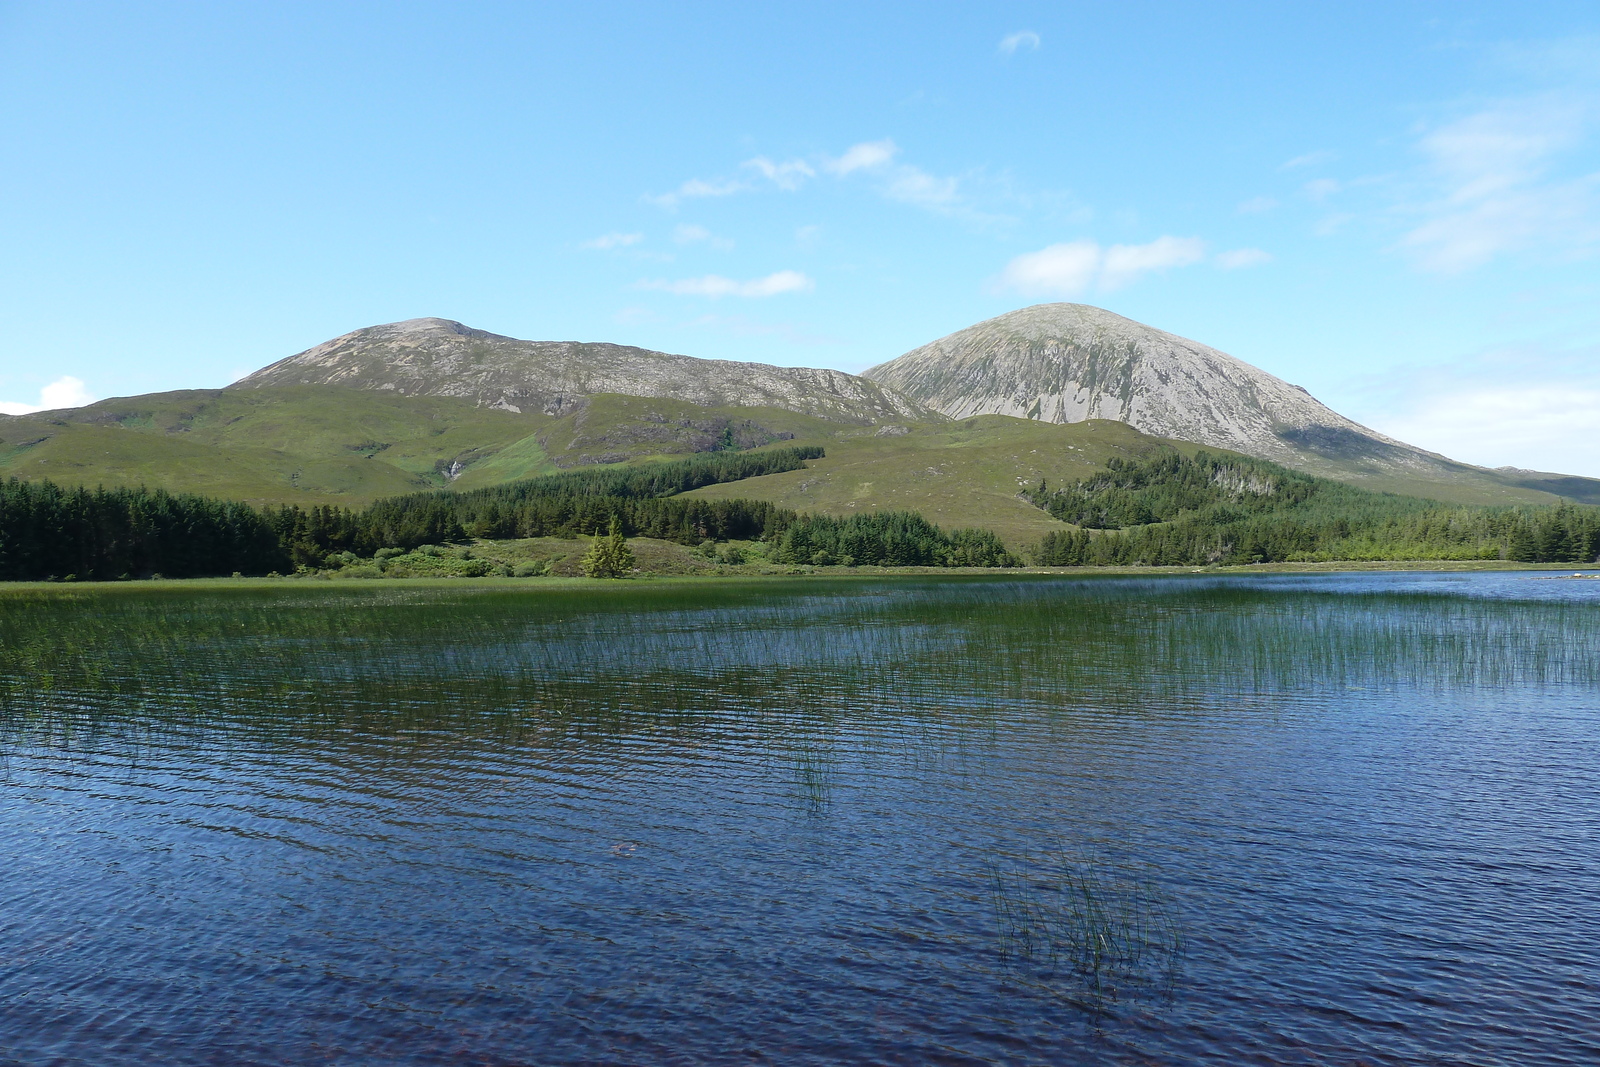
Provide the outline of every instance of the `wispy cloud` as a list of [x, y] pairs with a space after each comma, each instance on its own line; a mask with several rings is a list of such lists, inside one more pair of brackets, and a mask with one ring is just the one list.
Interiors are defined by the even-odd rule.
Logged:
[[80, 407], [94, 402], [96, 398], [88, 392], [85, 384], [81, 379], [71, 376], [63, 376], [42, 387], [37, 405], [18, 402], [0, 402], [0, 414], [21, 415], [42, 411]]
[[892, 199], [915, 206], [941, 213], [950, 213], [956, 206], [958, 199], [959, 179], [952, 177], [941, 177], [930, 174], [914, 166], [901, 165], [885, 186], [884, 193]]
[[690, 279], [640, 281], [637, 288], [661, 291], [677, 295], [698, 296], [713, 298], [732, 296], [748, 298], [764, 298], [786, 293], [811, 291], [814, 287], [814, 281], [802, 272], [784, 269], [764, 277], [745, 281], [740, 281], [713, 274]]
[[1334, 152], [1326, 150], [1318, 150], [1291, 158], [1280, 165], [1279, 169], [1285, 171], [1317, 165], [1335, 160], [1338, 156]]
[[1215, 266], [1225, 270], [1235, 270], [1264, 264], [1272, 261], [1274, 257], [1266, 251], [1255, 248], [1242, 248], [1219, 253], [1214, 258]]
[[727, 196], [747, 189], [748, 185], [741, 181], [732, 179], [724, 180], [715, 180], [689, 179], [672, 192], [657, 195], [647, 194], [642, 198], [646, 201], [667, 208], [676, 208], [682, 201], [690, 199]]
[[1304, 183], [1303, 189], [1307, 196], [1315, 203], [1322, 203], [1330, 196], [1339, 192], [1343, 188], [1342, 183], [1335, 179], [1323, 178]]
[[765, 157], [757, 157], [746, 162], [741, 166], [754, 170], [781, 189], [788, 191], [796, 190], [808, 179], [815, 176], [815, 171], [811, 165], [802, 160], [793, 160], [782, 162], [775, 162]]
[[1593, 100], [1571, 94], [1557, 93], [1504, 101], [1424, 134], [1417, 145], [1426, 161], [1426, 183], [1432, 194], [1401, 208], [1424, 217], [1398, 243], [1422, 270], [1453, 274], [1478, 267], [1504, 253], [1542, 249], [1564, 255], [1590, 250], [1600, 239], [1600, 173], [1553, 176], [1559, 158], [1587, 142], [1599, 107]]
[[[762, 155], [740, 164], [745, 177], [712, 181], [697, 179], [687, 182], [671, 193], [645, 196], [644, 200], [674, 210], [685, 200], [695, 197], [724, 196], [772, 187], [793, 193], [820, 175], [868, 182], [885, 198], [939, 214], [981, 224], [1007, 221], [1001, 216], [987, 213], [972, 205], [971, 196], [963, 191], [963, 176], [939, 175], [900, 160], [900, 148], [892, 139], [884, 139], [855, 143], [838, 156], [823, 154], [810, 160], [794, 159], [780, 162]], [[1018, 199], [1006, 182], [988, 181], [990, 190], [1003, 198]]]
[[998, 44], [998, 52], [1008, 57], [1013, 55], [1020, 50], [1037, 51], [1041, 45], [1042, 41], [1039, 34], [1031, 30], [1024, 30], [1005, 35]]
[[1143, 245], [1113, 245], [1105, 249], [1091, 239], [1062, 243], [1016, 257], [1006, 266], [999, 280], [1000, 287], [1035, 296], [1077, 296], [1090, 290], [1109, 291], [1126, 286], [1145, 274], [1194, 264], [1204, 260], [1205, 244], [1199, 239], [1164, 236]]
[[824, 159], [823, 167], [834, 175], [844, 176], [859, 170], [873, 170], [884, 166], [892, 161], [900, 150], [893, 140], [885, 139], [879, 141], [859, 143], [850, 147], [840, 157]]
[[961, 198], [959, 177], [934, 175], [912, 164], [896, 162], [901, 149], [890, 139], [854, 144], [839, 157], [825, 159], [823, 166], [829, 173], [842, 177], [861, 172], [876, 177], [881, 193], [889, 199], [945, 215], [965, 214], [977, 215], [967, 209]]
[[645, 236], [641, 233], [631, 233], [611, 232], [582, 243], [581, 247], [588, 249], [607, 250], [635, 245], [643, 241]]
[[1271, 211], [1279, 206], [1279, 202], [1271, 197], [1263, 196], [1258, 196], [1238, 204], [1236, 211], [1240, 214], [1259, 214]]
[[705, 227], [697, 224], [682, 224], [674, 228], [673, 238], [676, 243], [684, 245], [700, 243], [704, 243], [715, 249], [726, 251], [734, 248], [734, 242], [730, 239], [718, 236]]

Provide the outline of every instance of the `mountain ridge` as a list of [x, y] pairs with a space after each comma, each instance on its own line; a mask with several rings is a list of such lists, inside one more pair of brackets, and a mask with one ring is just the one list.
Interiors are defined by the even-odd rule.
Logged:
[[451, 396], [469, 399], [481, 406], [558, 416], [580, 409], [589, 395], [609, 393], [685, 401], [703, 406], [776, 407], [806, 415], [859, 424], [897, 418], [925, 418], [933, 414], [893, 390], [838, 370], [779, 367], [761, 363], [703, 359], [605, 342], [525, 341], [469, 327], [452, 319], [422, 318], [358, 329], [271, 364], [228, 386], [232, 389], [318, 384], [393, 391], [405, 395]]
[[[0, 474], [79, 485], [146, 485], [261, 502], [360, 502], [419, 488], [475, 488], [564, 469], [786, 442], [824, 445], [829, 457], [804, 471], [741, 482], [743, 495], [835, 515], [876, 508], [912, 508], [951, 525], [1005, 527], [1007, 536], [1036, 536], [1051, 519], [1015, 499], [1020, 486], [1087, 476], [1095, 459], [1137, 456], [1153, 448], [1219, 448], [1246, 454], [1250, 433], [1265, 438], [1288, 466], [1369, 488], [1467, 505], [1546, 504], [1564, 499], [1600, 505], [1600, 479], [1473, 467], [1387, 438], [1327, 409], [1306, 392], [1223, 353], [1098, 309], [1076, 305], [1076, 319], [1105, 324], [1093, 362], [1095, 395], [1059, 368], [1012, 375], [1010, 392], [991, 390], [995, 360], [973, 359], [966, 404], [999, 397], [1033, 419], [995, 413], [955, 419], [881, 382], [834, 371], [694, 358], [602, 343], [522, 341], [446, 319], [416, 319], [353, 331], [261, 369], [222, 390], [194, 390], [99, 401], [86, 407], [0, 418]], [[1133, 405], [1138, 377], [1126, 349], [1149, 339], [1189, 347], [1198, 369], [1163, 399], [1168, 407]], [[1027, 330], [1003, 329], [1007, 315], [954, 334], [991, 330], [990, 356], [1017, 336], [1055, 359], [1066, 345], [1052, 316], [1023, 308], [1010, 316], [1042, 318]], [[1187, 396], [1190, 418], [1219, 411], [1224, 443], [1189, 424], [1122, 421], [1145, 411], [1170, 419]], [[1056, 388], [1050, 414], [1119, 415], [1119, 421], [1050, 422], [1040, 381]], [[949, 337], [912, 351], [939, 354]]]

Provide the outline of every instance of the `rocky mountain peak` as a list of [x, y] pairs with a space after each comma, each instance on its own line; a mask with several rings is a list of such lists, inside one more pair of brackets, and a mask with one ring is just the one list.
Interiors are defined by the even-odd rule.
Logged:
[[1333, 412], [1304, 391], [1226, 353], [1087, 304], [1052, 303], [1020, 309], [961, 330], [866, 371], [864, 375], [952, 417], [999, 413], [1061, 424], [1099, 418], [1121, 421], [1153, 435], [1208, 444], [1299, 466], [1316, 457], [1347, 459], [1362, 455], [1393, 463], [1397, 449], [1421, 453]]

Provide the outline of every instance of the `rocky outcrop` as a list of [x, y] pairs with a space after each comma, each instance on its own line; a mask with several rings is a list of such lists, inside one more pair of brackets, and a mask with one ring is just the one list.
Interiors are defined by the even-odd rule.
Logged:
[[845, 372], [696, 358], [607, 343], [526, 341], [478, 330], [448, 319], [422, 318], [354, 331], [261, 369], [230, 386], [237, 389], [292, 385], [335, 385], [416, 395], [469, 398], [480, 406], [561, 415], [579, 409], [586, 397], [601, 393], [675, 399], [709, 407], [775, 407], [831, 420], [867, 424], [889, 419], [926, 417], [929, 412], [892, 389]]
[[1120, 421], [1153, 435], [1216, 446], [1302, 467], [1309, 455], [1342, 460], [1361, 458], [1405, 465], [1413, 458], [1440, 459], [1353, 422], [1322, 405], [1305, 391], [1225, 353], [1092, 306], [1062, 303], [1029, 307], [974, 325], [865, 371], [864, 375], [954, 418], [994, 413], [1063, 424], [1099, 418]]

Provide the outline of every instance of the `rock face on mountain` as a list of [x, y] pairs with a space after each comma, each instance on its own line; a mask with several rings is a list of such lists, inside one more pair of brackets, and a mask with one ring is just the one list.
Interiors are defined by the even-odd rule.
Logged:
[[862, 372], [866, 376], [952, 417], [999, 413], [1061, 424], [1103, 418], [1123, 422], [1149, 434], [1221, 447], [1296, 466], [1320, 466], [1315, 460], [1365, 459], [1405, 465], [1442, 459], [1377, 433], [1330, 410], [1302, 389], [1217, 350], [1089, 305], [1059, 303], [1027, 307], [975, 325]]
[[925, 417], [929, 412], [892, 389], [843, 372], [695, 358], [606, 343], [526, 341], [477, 330], [451, 320], [422, 318], [357, 330], [280, 361], [243, 378], [229, 388], [325, 384], [419, 395], [468, 398], [485, 407], [560, 415], [582, 408], [585, 398], [601, 392], [674, 399], [705, 406], [775, 407], [836, 421], [871, 423], [887, 419]]

